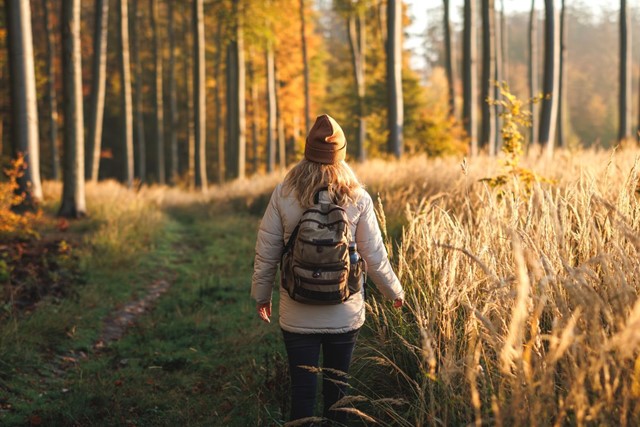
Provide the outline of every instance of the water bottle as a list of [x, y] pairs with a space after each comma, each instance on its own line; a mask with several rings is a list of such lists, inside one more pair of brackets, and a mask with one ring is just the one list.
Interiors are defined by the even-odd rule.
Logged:
[[358, 253], [357, 250], [357, 245], [354, 241], [349, 244], [349, 254], [350, 264], [353, 265], [357, 264], [360, 258]]

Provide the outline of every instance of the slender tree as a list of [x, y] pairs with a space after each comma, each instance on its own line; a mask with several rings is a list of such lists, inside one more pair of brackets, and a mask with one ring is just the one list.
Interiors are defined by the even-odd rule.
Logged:
[[508, 43], [508, 28], [506, 20], [505, 5], [505, 0], [501, 0], [501, 5], [499, 13], [500, 19], [499, 25], [500, 27], [500, 36], [498, 48], [501, 53], [502, 79], [507, 82], [509, 82], [509, 66]]
[[38, 119], [33, 48], [30, 5], [28, 0], [6, 0], [9, 57], [11, 85], [10, 84], [13, 139], [14, 156], [20, 153], [25, 156], [26, 168], [23, 175], [18, 182], [20, 191], [26, 195], [24, 208], [43, 199], [40, 178]]
[[246, 129], [245, 110], [245, 74], [244, 41], [242, 18], [242, 11], [238, 0], [233, 0], [233, 10], [235, 17], [233, 36], [227, 47], [227, 126], [228, 130], [227, 175], [230, 179], [244, 178], [245, 168]]
[[449, 114], [451, 117], [455, 117], [455, 98], [454, 75], [454, 64], [452, 42], [452, 35], [450, 15], [450, 0], [444, 0], [443, 29], [444, 27], [445, 57], [445, 67], [447, 79], [448, 91]]
[[[528, 69], [529, 81], [529, 88], [530, 98], [533, 98], [538, 95], [538, 17], [535, 7], [535, 0], [532, 0], [529, 21], [529, 65]], [[538, 109], [537, 102], [531, 105], [532, 112], [531, 117], [530, 140], [530, 145], [538, 144]]]
[[222, 116], [222, 78], [221, 67], [223, 59], [222, 28], [222, 22], [217, 27], [216, 36], [216, 50], [214, 70], [215, 88], [214, 97], [215, 95], [215, 122], [217, 131], [216, 134], [216, 142], [218, 163], [217, 172], [218, 170], [217, 182], [221, 183], [225, 181], [226, 173], [226, 164], [225, 160], [226, 154], [226, 148], [224, 130]]
[[567, 54], [566, 37], [567, 39], [566, 9], [565, 0], [562, 0], [561, 4], [560, 21], [559, 23], [560, 27], [560, 53], [559, 74], [558, 83], [559, 87], [558, 112], [558, 121], [557, 126], [558, 132], [557, 141], [558, 147], [562, 148], [566, 147], [566, 136], [565, 127], [568, 117], [566, 111], [568, 107], [567, 100], [566, 68], [566, 58]]
[[621, 142], [631, 136], [631, 110], [630, 106], [631, 90], [631, 34], [630, 17], [628, 13], [626, 0], [620, 0], [620, 24], [619, 28], [620, 34], [619, 89], [619, 123], [618, 140]]
[[363, 162], [366, 158], [365, 146], [366, 134], [365, 101], [365, 69], [366, 47], [366, 24], [365, 20], [366, 2], [359, 1], [356, 5], [354, 10], [349, 13], [347, 20], [347, 27], [352, 57], [354, 76], [356, 87], [357, 108], [358, 122], [358, 132], [357, 153], [356, 157], [359, 162]]
[[169, 174], [170, 182], [175, 183], [179, 174], [178, 134], [177, 136], [178, 119], [177, 96], [176, 65], [176, 45], [174, 23], [175, 18], [174, 11], [174, 6], [175, 0], [168, 0], [168, 30], [169, 52], [169, 68], [168, 72], [169, 88], [169, 115], [168, 119], [169, 127], [168, 137], [169, 135], [170, 159], [170, 172]]
[[483, 31], [482, 40], [482, 126], [480, 148], [486, 149], [491, 156], [495, 155], [495, 123], [494, 118], [495, 110], [494, 106], [489, 103], [489, 98], [494, 97], [495, 77], [495, 41], [494, 37], [495, 17], [495, 13], [494, 0], [482, 0], [482, 29]]
[[193, 56], [195, 60], [193, 74], [194, 88], [193, 92], [194, 96], [195, 139], [196, 163], [196, 185], [200, 186], [203, 192], [207, 191], [208, 185], [206, 165], [206, 91], [205, 68], [205, 48], [204, 25], [203, 0], [196, 0], [193, 4], [193, 13], [194, 47]]
[[146, 145], [144, 121], [143, 108], [143, 88], [142, 81], [143, 71], [140, 59], [140, 39], [137, 34], [141, 16], [138, 9], [138, 0], [133, 0], [132, 6], [133, 12], [133, 19], [130, 20], [133, 31], [131, 32], [132, 40], [132, 59], [135, 70], [134, 86], [135, 84], [135, 121], [137, 153], [135, 157], [137, 168], [137, 176], [143, 183], [146, 179]]
[[554, 0], [545, 0], [545, 41], [544, 62], [543, 85], [543, 93], [546, 96], [542, 103], [539, 135], [541, 147], [544, 148], [549, 156], [553, 154], [555, 131], [557, 120], [558, 101], [559, 97], [558, 89], [559, 67], [559, 39], [558, 12], [554, 4]]
[[255, 174], [258, 170], [259, 130], [259, 93], [255, 68], [255, 62], [256, 58], [254, 49], [250, 49], [250, 59], [247, 70], [248, 72], [250, 84], [251, 112], [251, 119], [252, 128], [251, 126], [252, 149], [253, 153], [252, 162], [252, 169]]
[[[279, 167], [282, 169], [286, 168], [286, 146], [284, 122], [284, 118], [283, 109], [281, 106], [281, 98], [276, 89], [276, 107], [277, 129], [277, 159]], [[275, 80], [280, 89], [280, 93], [283, 86], [283, 82], [279, 79], [278, 74], [278, 67], [275, 67]]]
[[[505, 73], [506, 69], [506, 61], [504, 60], [503, 29], [503, 13], [502, 9], [498, 10], [495, 6], [494, 1], [493, 19], [494, 23], [493, 27], [494, 36], [493, 49], [495, 56], [494, 70], [495, 76], [495, 82], [499, 84], [493, 86], [493, 95], [496, 100], [501, 98], [500, 84], [507, 81], [507, 77]], [[495, 124], [494, 140], [494, 152], [498, 152], [502, 146], [502, 136], [500, 131], [502, 128], [502, 120], [499, 113], [499, 106], [497, 105], [493, 106], [494, 111], [492, 115]]]
[[305, 0], [299, 0], [299, 8], [301, 27], [301, 41], [303, 65], [304, 86], [305, 108], [305, 125], [308, 132], [311, 126], [310, 99], [310, 83], [309, 68], [305, 26], [306, 22], [305, 15]]
[[275, 135], [277, 123], [276, 100], [275, 60], [273, 42], [269, 38], [265, 52], [266, 71], [267, 113], [267, 139], [266, 143], [267, 151], [267, 157], [266, 161], [267, 167], [267, 172], [273, 172], [275, 168], [276, 140]]
[[119, 51], [120, 55], [121, 77], [122, 77], [121, 86], [122, 110], [124, 124], [123, 125], [123, 147], [124, 181], [129, 189], [133, 187], [134, 171], [133, 124], [133, 109], [131, 83], [131, 79], [129, 31], [129, 25], [128, 0], [119, 0], [120, 4], [119, 12], [120, 30], [120, 47]]
[[156, 131], [155, 135], [156, 141], [156, 161], [157, 181], [161, 184], [165, 184], [166, 171], [165, 170], [164, 135], [164, 123], [163, 64], [161, 50], [161, 42], [158, 7], [158, 0], [150, 0], [151, 20], [151, 24], [153, 35], [153, 52], [155, 68], [154, 105], [156, 123]]
[[183, 28], [184, 45], [183, 56], [183, 64], [185, 101], [184, 105], [185, 109], [184, 116], [186, 120], [186, 137], [187, 159], [187, 168], [186, 172], [188, 185], [189, 189], [193, 190], [196, 186], [195, 179], [195, 127], [193, 109], [193, 88], [194, 82], [193, 77], [192, 60], [193, 46], [191, 40], [193, 31], [191, 30], [193, 20], [192, 13], [192, 5], [182, 2], [184, 19], [182, 20]]
[[63, 53], [62, 60], [63, 72], [64, 102], [63, 175], [63, 188], [61, 205], [58, 215], [65, 217], [77, 218], [86, 215], [84, 171], [84, 147], [82, 89], [81, 49], [80, 28], [81, 30], [80, 0], [62, 0], [62, 33]]
[[389, 130], [388, 149], [396, 158], [400, 158], [403, 152], [403, 136], [404, 110], [402, 84], [402, 0], [388, 0], [387, 5], [387, 34], [386, 57], [387, 82], [388, 98], [388, 122]]
[[107, 54], [108, 28], [109, 0], [95, 0], [95, 7], [94, 47], [93, 66], [93, 79], [89, 111], [88, 136], [88, 146], [86, 164], [87, 169], [85, 176], [93, 182], [98, 180], [101, 149], [105, 98]]
[[470, 139], [471, 154], [476, 155], [478, 150], [477, 131], [477, 115], [476, 108], [477, 104], [476, 39], [476, 0], [465, 0], [464, 7], [463, 51], [463, 121], [467, 135]]
[[50, 14], [50, 0], [42, 0], [46, 33], [46, 44], [47, 52], [46, 59], [47, 81], [47, 95], [49, 130], [49, 137], [51, 145], [51, 163], [53, 180], [60, 180], [60, 161], [58, 149], [58, 111], [54, 65], [56, 51], [53, 24]]

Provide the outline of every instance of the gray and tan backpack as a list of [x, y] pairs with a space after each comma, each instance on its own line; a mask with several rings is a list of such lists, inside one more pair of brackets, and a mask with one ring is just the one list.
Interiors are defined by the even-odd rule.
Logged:
[[349, 219], [344, 208], [332, 202], [321, 201], [319, 194], [327, 189], [323, 188], [315, 196], [315, 204], [304, 212], [285, 246], [281, 259], [280, 270], [281, 285], [295, 301], [308, 304], [321, 305], [339, 304], [345, 301], [352, 295], [361, 290], [365, 268], [363, 259], [358, 256], [357, 262], [350, 261], [350, 246], [353, 240]]

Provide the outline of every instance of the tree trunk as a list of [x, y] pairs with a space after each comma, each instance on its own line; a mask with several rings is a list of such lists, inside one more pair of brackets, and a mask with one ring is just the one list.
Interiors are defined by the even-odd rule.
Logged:
[[227, 111], [229, 142], [227, 153], [227, 176], [231, 179], [244, 178], [245, 164], [245, 147], [246, 143], [245, 118], [245, 70], [243, 33], [241, 16], [242, 12], [239, 8], [239, 0], [234, 0], [234, 11], [237, 18], [234, 31], [235, 38], [229, 42], [227, 53], [227, 98], [228, 106]]
[[[282, 169], [286, 168], [286, 146], [284, 124], [283, 111], [281, 107], [281, 99], [276, 88], [276, 106], [277, 128], [277, 154], [279, 167]], [[275, 80], [279, 88], [282, 88], [282, 83], [278, 76], [278, 69], [276, 66], [275, 71]]]
[[222, 78], [221, 67], [223, 54], [222, 35], [221, 25], [218, 24], [216, 42], [216, 50], [214, 76], [216, 84], [215, 89], [215, 104], [216, 142], [218, 162], [218, 169], [217, 182], [222, 184], [225, 180], [226, 173], [225, 150], [225, 146], [224, 129], [222, 125], [222, 93], [221, 89], [222, 85]]
[[10, 86], [12, 121], [12, 131], [14, 154], [23, 153], [26, 163], [26, 168], [22, 177], [18, 178], [19, 191], [27, 195], [23, 209], [42, 200], [42, 190], [40, 178], [38, 118], [33, 49], [30, 5], [28, 0], [6, 0], [9, 58], [11, 82]]
[[156, 122], [156, 144], [157, 180], [159, 184], [165, 184], [166, 180], [164, 146], [164, 116], [163, 93], [163, 66], [161, 50], [160, 32], [158, 7], [158, 0], [150, 0], [151, 18], [151, 23], [153, 34], [153, 52], [155, 68], [155, 79], [154, 94], [155, 92], [154, 106]]
[[396, 158], [400, 158], [403, 152], [403, 124], [404, 120], [402, 82], [402, 0], [388, 0], [387, 7], [387, 55], [386, 59], [387, 77], [388, 101], [388, 120], [389, 132], [388, 149]]
[[138, 13], [138, 0], [133, 0], [133, 15], [132, 26], [133, 30], [131, 34], [133, 47], [132, 51], [135, 70], [135, 102], [137, 153], [136, 159], [137, 169], [137, 175], [141, 182], [146, 181], [146, 146], [144, 122], [143, 107], [143, 89], [142, 80], [143, 72], [140, 60], [140, 39], [137, 34], [139, 28], [138, 23], [139, 18]]
[[58, 215], [65, 217], [77, 218], [86, 215], [84, 171], [84, 143], [81, 54], [81, 44], [80, 31], [81, 27], [80, 0], [62, 0], [62, 32], [63, 54], [62, 61], [63, 71], [64, 107], [63, 172], [63, 189], [61, 205]]
[[470, 140], [471, 155], [476, 156], [478, 151], [477, 130], [477, 99], [476, 44], [476, 0], [465, 0], [464, 6], [463, 55], [463, 121], [466, 132]]
[[267, 40], [266, 56], [265, 61], [266, 59], [267, 101], [267, 139], [266, 143], [267, 151], [267, 172], [270, 173], [275, 170], [275, 162], [276, 146], [275, 135], [277, 123], [276, 100], [275, 62], [273, 46], [272, 42]]
[[253, 153], [252, 160], [252, 172], [257, 174], [259, 165], [258, 163], [259, 133], [259, 91], [254, 67], [256, 58], [254, 50], [251, 48], [250, 55], [250, 60], [248, 64], [248, 71], [251, 88], [250, 91], [251, 101], [252, 135], [252, 149]]
[[49, 119], [49, 137], [51, 145], [52, 178], [57, 181], [60, 179], [60, 161], [58, 149], [58, 123], [57, 98], [55, 86], [55, 78], [54, 63], [56, 52], [53, 25], [50, 16], [49, 4], [51, 0], [42, 0], [46, 32], [46, 39], [47, 55], [46, 59], [47, 79], [47, 95]]
[[566, 144], [565, 123], [568, 118], [566, 114], [567, 104], [567, 86], [565, 77], [566, 75], [566, 57], [567, 53], [566, 46], [566, 11], [565, 0], [562, 0], [561, 6], [560, 23], [560, 49], [559, 76], [558, 85], [559, 83], [558, 117], [557, 121], [558, 135], [557, 141], [558, 143], [558, 147], [565, 148]]
[[120, 2], [120, 54], [121, 76], [122, 77], [121, 88], [123, 119], [123, 156], [125, 169], [124, 181], [128, 188], [133, 188], [134, 170], [133, 137], [133, 110], [132, 103], [131, 82], [129, 38], [129, 27], [128, 4], [128, 0], [119, 0]]
[[366, 47], [366, 27], [364, 9], [360, 4], [358, 10], [350, 13], [347, 22], [347, 26], [352, 57], [354, 76], [356, 86], [357, 112], [359, 124], [358, 129], [358, 139], [356, 153], [356, 157], [359, 162], [364, 162], [366, 158], [365, 145], [366, 134], [365, 105], [365, 69]]
[[168, 0], [168, 28], [169, 50], [169, 68], [168, 72], [169, 86], [169, 115], [168, 119], [169, 125], [169, 141], [171, 157], [170, 160], [170, 172], [169, 174], [170, 182], [176, 184], [179, 174], [179, 163], [178, 140], [177, 132], [178, 120], [177, 95], [177, 85], [175, 72], [176, 66], [176, 49], [174, 25], [174, 6], [175, 0]]
[[95, 0], [95, 7], [94, 52], [93, 61], [93, 78], [89, 112], [88, 135], [88, 149], [86, 163], [87, 170], [85, 176], [93, 182], [97, 182], [99, 174], [99, 165], [100, 161], [105, 97], [107, 54], [108, 30], [109, 0]]
[[[493, 95], [496, 100], [502, 97], [500, 85], [506, 82], [506, 78], [503, 74], [505, 68], [505, 64], [503, 60], [503, 34], [502, 13], [495, 8], [495, 1], [494, 3], [494, 10], [492, 11], [493, 19], [494, 41], [492, 46], [495, 56], [494, 69], [496, 86], [495, 84], [493, 88]], [[493, 151], [491, 155], [498, 153], [501, 149], [502, 145], [502, 136], [501, 132], [502, 126], [502, 119], [500, 116], [499, 106], [493, 106], [494, 134]]]
[[494, 118], [495, 106], [488, 102], [488, 98], [494, 98], [494, 91], [492, 90], [495, 86], [495, 41], [494, 37], [495, 17], [495, 13], [494, 0], [482, 0], [482, 26], [483, 30], [482, 43], [482, 126], [480, 145], [481, 148], [488, 150], [489, 155], [495, 155], [495, 135], [496, 131]]
[[[529, 68], [528, 72], [529, 76], [529, 86], [530, 98], [533, 98], [538, 95], [538, 34], [537, 30], [538, 24], [538, 15], [535, 8], [535, 0], [531, 0], [531, 6], [529, 28]], [[536, 102], [531, 105], [531, 116], [530, 145], [538, 144], [538, 106]]]
[[183, 27], [184, 43], [184, 75], [186, 102], [186, 110], [185, 114], [186, 118], [187, 169], [187, 178], [188, 188], [192, 190], [196, 187], [195, 178], [195, 127], [193, 109], [194, 109], [193, 100], [193, 85], [194, 85], [192, 64], [191, 59], [193, 51], [193, 47], [190, 37], [192, 34], [192, 23], [193, 19], [191, 6], [185, 2], [183, 3], [184, 11]]
[[629, 101], [631, 97], [631, 34], [630, 17], [628, 13], [626, 0], [620, 0], [620, 44], [619, 85], [619, 128], [618, 139], [620, 143], [631, 136], [631, 110]]
[[443, 22], [444, 34], [445, 66], [448, 88], [449, 117], [455, 117], [455, 104], [454, 71], [454, 64], [452, 43], [450, 13], [450, 0], [444, 0], [444, 15]]
[[501, 0], [500, 17], [500, 41], [499, 48], [501, 52], [502, 80], [509, 83], [509, 64], [508, 41], [508, 27], [506, 23], [505, 4], [505, 0]]
[[551, 98], [543, 99], [540, 124], [540, 141], [541, 147], [547, 151], [547, 155], [551, 157], [553, 155], [554, 141], [557, 119], [558, 101], [559, 97], [558, 88], [559, 66], [559, 34], [557, 22], [558, 18], [557, 10], [554, 5], [554, 0], [545, 0], [545, 51], [544, 60], [543, 91], [544, 95]]
[[310, 101], [310, 81], [307, 46], [306, 42], [305, 17], [305, 0], [299, 0], [299, 7], [301, 27], [301, 41], [303, 62], [304, 82], [305, 111], [305, 125], [308, 132], [311, 126]]
[[203, 0], [196, 0], [194, 3], [193, 17], [194, 43], [194, 50], [193, 55], [195, 59], [194, 68], [194, 89], [193, 94], [194, 98], [195, 138], [196, 164], [196, 185], [200, 186], [203, 192], [207, 192], [208, 184], [206, 165], [206, 91], [205, 68], [205, 48], [204, 25]]

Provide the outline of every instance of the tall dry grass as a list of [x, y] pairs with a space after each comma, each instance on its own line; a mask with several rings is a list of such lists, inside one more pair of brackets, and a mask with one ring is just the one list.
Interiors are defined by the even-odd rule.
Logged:
[[[640, 205], [636, 198], [640, 151], [629, 150], [622, 152], [599, 152], [559, 153], [553, 162], [531, 159], [526, 162], [540, 174], [558, 180], [556, 185], [537, 186], [530, 194], [517, 191], [499, 199], [494, 191], [477, 181], [495, 171], [495, 160], [479, 158], [461, 166], [460, 160], [430, 160], [419, 158], [400, 164], [369, 164], [357, 171], [364, 181], [380, 192], [386, 213], [405, 216], [393, 259], [408, 296], [404, 313], [370, 299], [370, 314], [373, 337], [360, 357], [361, 389], [372, 404], [366, 412], [384, 424], [401, 425], [457, 425], [471, 423], [478, 425], [638, 425], [640, 421], [640, 235]], [[383, 214], [382, 225], [389, 220]]]

